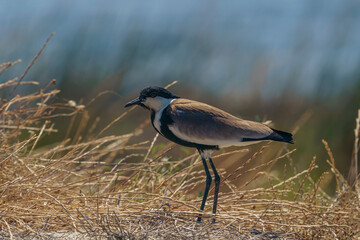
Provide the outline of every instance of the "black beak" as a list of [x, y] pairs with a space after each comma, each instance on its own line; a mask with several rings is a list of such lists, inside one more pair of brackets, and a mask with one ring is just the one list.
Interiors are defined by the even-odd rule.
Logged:
[[123, 107], [126, 107], [124, 108], [129, 107], [133, 105], [136, 105], [142, 103], [142, 100], [139, 98], [137, 98], [129, 102]]

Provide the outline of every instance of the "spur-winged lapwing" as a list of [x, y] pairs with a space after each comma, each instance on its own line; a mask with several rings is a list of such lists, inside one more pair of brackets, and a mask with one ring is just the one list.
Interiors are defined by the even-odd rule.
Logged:
[[[184, 146], [196, 148], [199, 152], [206, 172], [206, 184], [200, 210], [203, 211], [212, 180], [206, 161], [207, 157], [214, 174], [215, 185], [213, 211], [214, 217], [216, 213], [218, 195], [220, 183], [220, 178], [211, 157], [213, 151], [226, 146], [242, 146], [252, 144], [262, 140], [270, 140], [282, 142], [293, 143], [292, 134], [285, 132], [273, 129], [262, 123], [244, 120], [236, 117], [224, 111], [204, 103], [178, 97], [162, 87], [147, 87], [140, 92], [140, 96], [124, 106], [127, 107], [134, 105], [139, 105], [151, 111], [151, 121], [153, 126], [161, 135], [174, 142]], [[201, 221], [201, 213], [196, 221]]]

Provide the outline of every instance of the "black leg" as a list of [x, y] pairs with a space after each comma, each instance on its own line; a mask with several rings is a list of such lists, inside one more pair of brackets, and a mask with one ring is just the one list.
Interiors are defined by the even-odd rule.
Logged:
[[215, 217], [217, 206], [218, 196], [220, 184], [220, 176], [218, 174], [214, 164], [210, 156], [209, 159], [210, 165], [213, 171], [215, 177], [214, 181], [215, 180], [214, 198], [213, 209], [213, 213], [214, 215], [212, 220], [213, 224], [215, 221]]
[[[209, 190], [211, 185], [212, 179], [207, 165], [206, 160], [202, 153], [202, 152], [199, 151], [201, 156], [202, 161], [205, 169], [206, 177], [206, 184], [203, 197], [202, 202], [200, 209], [202, 212], [204, 209], [207, 198]], [[198, 219], [197, 217], [197, 222], [201, 222], [201, 218], [202, 214], [199, 214]]]

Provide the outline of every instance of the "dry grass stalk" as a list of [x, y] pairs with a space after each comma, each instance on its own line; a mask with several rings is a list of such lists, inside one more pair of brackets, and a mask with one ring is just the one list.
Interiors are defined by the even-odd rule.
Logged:
[[[51, 33], [42, 47], [32, 61], [28, 66], [25, 71], [17, 82], [17, 83], [11, 91], [7, 99], [8, 101], [10, 98], [17, 88], [21, 83], [24, 78], [27, 74], [28, 72], [35, 63], [38, 58], [41, 54], [47, 45], [48, 43], [55, 33]], [[8, 66], [10, 66], [9, 64]]]
[[[281, 179], [266, 172], [266, 168], [278, 160], [290, 156], [293, 151], [284, 152], [271, 160], [252, 167], [247, 166], [258, 156], [262, 155], [269, 145], [265, 145], [249, 158], [243, 159], [244, 164], [228, 174], [223, 169], [219, 173], [226, 177], [230, 191], [221, 193], [219, 197], [219, 210], [215, 224], [211, 224], [211, 197], [203, 215], [204, 223], [196, 223], [195, 219], [199, 212], [200, 198], [193, 193], [196, 186], [203, 185], [203, 170], [196, 169], [200, 162], [196, 154], [191, 154], [180, 161], [168, 157], [174, 145], [170, 144], [158, 151], [153, 150], [156, 138], [151, 141], [136, 142], [136, 137], [147, 122], [125, 135], [98, 137], [115, 122], [113, 121], [96, 136], [84, 136], [88, 119], [85, 113], [87, 109], [79, 108], [75, 105], [52, 103], [52, 99], [59, 91], [46, 89], [26, 96], [16, 96], [10, 99], [1, 106], [2, 112], [0, 120], [0, 170], [0, 238], [11, 238], [15, 239], [28, 238], [111, 238], [124, 239], [153, 238], [182, 239], [193, 238], [230, 239], [234, 238], [249, 239], [291, 238], [295, 239], [326, 238], [348, 239], [359, 237], [359, 199], [354, 191], [348, 188], [339, 188], [336, 198], [328, 199], [321, 194], [320, 178], [318, 182], [311, 181], [310, 174], [315, 167], [315, 161], [305, 170], [296, 175]], [[78, 114], [86, 116], [72, 121], [80, 121], [82, 130], [75, 133], [76, 141], [69, 139], [57, 144], [39, 147], [41, 140], [49, 134], [54, 134], [53, 121], [58, 117], [70, 118]], [[251, 190], [233, 187], [231, 177], [235, 178], [250, 174], [246, 186], [250, 184], [257, 186]], [[331, 160], [330, 165], [336, 176], [339, 174], [334, 165], [330, 148], [326, 145]], [[223, 157], [228, 157], [242, 150], [217, 155]], [[269, 178], [270, 188], [263, 184]]]

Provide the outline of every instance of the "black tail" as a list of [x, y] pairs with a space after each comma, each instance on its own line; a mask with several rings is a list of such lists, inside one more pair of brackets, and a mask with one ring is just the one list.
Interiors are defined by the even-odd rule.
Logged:
[[269, 140], [271, 140], [283, 142], [287, 142], [293, 144], [294, 144], [293, 138], [291, 133], [286, 132], [274, 129], [271, 130], [275, 131], [266, 138]]

